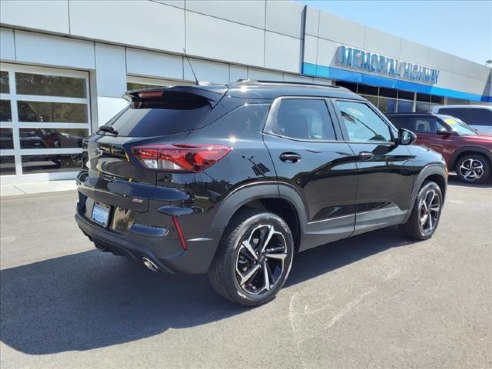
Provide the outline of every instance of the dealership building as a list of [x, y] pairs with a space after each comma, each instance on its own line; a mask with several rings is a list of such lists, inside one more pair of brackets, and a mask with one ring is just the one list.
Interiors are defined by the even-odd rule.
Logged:
[[194, 78], [188, 62], [184, 56], [185, 49], [198, 80], [222, 84], [242, 79], [306, 82], [346, 87], [362, 95], [384, 112], [429, 111], [433, 105], [492, 103], [491, 68], [467, 60], [292, 1], [193, 1], [189, 0], [91, 1], [58, 0], [52, 1], [18, 1], [0, 1], [0, 121], [0, 171], [2, 183], [21, 183], [73, 178], [81, 166], [82, 140], [128, 104], [122, 97], [126, 90], [154, 86], [168, 86], [178, 84], [193, 84]]

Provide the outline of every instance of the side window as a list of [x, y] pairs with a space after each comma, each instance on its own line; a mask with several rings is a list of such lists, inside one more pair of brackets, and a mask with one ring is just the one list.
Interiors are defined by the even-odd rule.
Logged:
[[435, 129], [437, 134], [437, 131], [448, 131], [448, 127], [447, 127], [439, 120], [438, 119], [434, 119], [435, 125]]
[[347, 101], [337, 101], [336, 103], [342, 115], [343, 121], [348, 133], [350, 141], [357, 142], [362, 142], [381, 141], [388, 142], [392, 141], [392, 138], [389, 127], [384, 120], [379, 117], [367, 104], [363, 103]]
[[335, 140], [336, 138], [332, 121], [327, 108], [325, 101], [321, 99], [302, 99], [288, 98], [281, 100], [272, 128], [272, 132], [283, 136], [300, 139], [313, 140]]
[[412, 120], [412, 125], [414, 128], [414, 132], [419, 133], [429, 133], [429, 134], [435, 131], [435, 127], [432, 126], [430, 120], [425, 118], [415, 118], [413, 119]]
[[434, 118], [419, 117], [417, 118], [412, 118], [412, 122], [411, 126], [415, 129], [412, 130], [417, 133], [421, 133], [434, 134], [440, 129], [446, 129], [439, 121]]
[[263, 104], [245, 104], [233, 110], [220, 118], [210, 125], [211, 134], [217, 134], [218, 137], [229, 137], [246, 138], [253, 137], [263, 129], [269, 109], [269, 105]]
[[491, 110], [476, 108], [474, 109], [470, 109], [470, 114], [471, 116], [468, 123], [474, 125], [492, 126], [492, 112]]
[[469, 113], [471, 109], [455, 108], [440, 108], [439, 110], [439, 114], [443, 114], [452, 116], [460, 119], [467, 123], [470, 121], [470, 115]]
[[388, 117], [393, 124], [396, 128], [403, 128], [411, 130], [413, 130], [413, 127], [411, 127], [408, 117], [402, 116], [397, 116], [399, 117], [394, 116], [390, 116]]

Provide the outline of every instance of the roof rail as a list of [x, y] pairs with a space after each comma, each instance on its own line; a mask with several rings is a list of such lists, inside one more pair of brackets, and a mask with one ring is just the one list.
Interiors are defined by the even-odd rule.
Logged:
[[286, 81], [265, 80], [243, 79], [239, 79], [234, 83], [238, 83], [265, 84], [276, 84], [289, 85], [293, 85], [306, 86], [304, 85], [321, 87], [336, 88], [340, 88], [339, 86], [327, 85], [323, 84], [306, 82]]

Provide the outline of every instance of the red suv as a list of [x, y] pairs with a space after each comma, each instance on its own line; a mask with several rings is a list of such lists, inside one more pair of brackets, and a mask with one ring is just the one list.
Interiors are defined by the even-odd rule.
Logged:
[[428, 147], [442, 154], [445, 159], [448, 166], [449, 170], [455, 170], [460, 179], [469, 183], [483, 183], [487, 181], [490, 175], [492, 159], [492, 136], [479, 134], [464, 122], [456, 118], [445, 115], [425, 113], [424, 114], [414, 113], [404, 113], [400, 114], [387, 114], [388, 117], [396, 127], [409, 129], [417, 134], [417, 144], [423, 146]]

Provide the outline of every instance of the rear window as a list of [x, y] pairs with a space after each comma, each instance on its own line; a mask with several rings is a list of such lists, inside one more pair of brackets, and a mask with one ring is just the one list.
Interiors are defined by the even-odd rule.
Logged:
[[141, 137], [147, 137], [167, 135], [190, 130], [198, 124], [210, 111], [211, 107], [207, 100], [199, 96], [187, 93], [175, 92], [171, 93], [165, 93], [164, 98], [143, 100], [132, 103], [107, 123], [118, 131], [118, 136]]
[[475, 109], [471, 109], [471, 116], [469, 124], [476, 125], [488, 126], [492, 126], [492, 112], [491, 110], [476, 108]]
[[444, 107], [439, 109], [439, 113], [449, 115], [460, 119], [466, 123], [471, 125], [492, 126], [492, 111], [487, 109], [479, 108], [448, 108]]
[[467, 123], [472, 124], [470, 121], [470, 109], [458, 108], [439, 108], [439, 113], [442, 114], [449, 115], [462, 120]]

